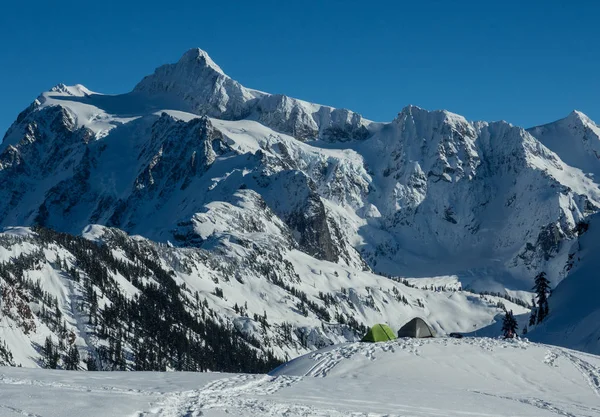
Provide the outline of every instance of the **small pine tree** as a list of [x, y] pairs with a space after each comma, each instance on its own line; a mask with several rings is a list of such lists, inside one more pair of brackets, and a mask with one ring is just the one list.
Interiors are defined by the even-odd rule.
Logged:
[[80, 358], [78, 349], [74, 346], [71, 346], [68, 352], [64, 362], [65, 362], [65, 369], [70, 370], [77, 370], [79, 365]]
[[98, 369], [96, 362], [92, 356], [90, 355], [89, 354], [85, 360], [86, 366], [88, 371], [97, 371]]
[[502, 331], [505, 338], [514, 338], [517, 334], [518, 324], [511, 309], [505, 315], [503, 320]]
[[535, 284], [533, 288], [537, 295], [537, 324], [541, 323], [548, 314], [549, 313], [548, 300], [548, 295], [551, 289], [550, 286], [550, 281], [546, 278], [546, 274], [542, 271], [536, 276], [535, 280]]
[[532, 298], [532, 305], [531, 312], [529, 320], [529, 326], [533, 326], [536, 324], [537, 320], [537, 309], [536, 305], [535, 298]]
[[45, 367], [51, 369], [56, 369], [58, 366], [59, 354], [50, 336], [47, 336], [45, 340], [43, 351], [43, 355], [44, 363]]

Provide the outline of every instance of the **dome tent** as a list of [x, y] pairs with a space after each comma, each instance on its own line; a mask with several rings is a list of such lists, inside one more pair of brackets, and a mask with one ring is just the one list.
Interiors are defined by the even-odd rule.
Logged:
[[388, 325], [384, 324], [376, 324], [371, 327], [361, 341], [364, 342], [372, 342], [370, 343], [388, 341], [396, 339], [396, 337], [392, 329]]
[[417, 338], [422, 338], [435, 337], [435, 332], [422, 318], [416, 317], [411, 320], [401, 327], [398, 333], [398, 338], [404, 337]]

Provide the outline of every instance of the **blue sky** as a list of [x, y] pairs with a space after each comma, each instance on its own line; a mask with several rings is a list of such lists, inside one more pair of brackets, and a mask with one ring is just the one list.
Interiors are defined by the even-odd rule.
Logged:
[[377, 121], [390, 121], [408, 103], [431, 109], [445, 108], [473, 120], [504, 120], [527, 127], [563, 118], [573, 109], [579, 109], [600, 123], [600, 31], [598, 24], [600, 5], [594, 1], [408, 1], [238, 1], [118, 1], [86, 2], [33, 0], [26, 2], [5, 2], [0, 13], [0, 42], [2, 97], [0, 104], [0, 134], [39, 93], [61, 82], [68, 84], [80, 83], [102, 93], [127, 93], [144, 76], [162, 64], [176, 61], [189, 47], [202, 47], [231, 76], [249, 87], [329, 105], [349, 108]]

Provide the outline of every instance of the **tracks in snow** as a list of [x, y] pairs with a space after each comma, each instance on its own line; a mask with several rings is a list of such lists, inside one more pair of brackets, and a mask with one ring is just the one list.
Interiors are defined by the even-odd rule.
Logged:
[[404, 350], [419, 356], [418, 346], [422, 346], [422, 342], [410, 340], [399, 339], [394, 341], [370, 344], [371, 343], [355, 343], [347, 344], [329, 351], [314, 354], [310, 357], [317, 362], [307, 373], [306, 376], [317, 377], [326, 377], [332, 369], [345, 359], [349, 359], [357, 354], [361, 354], [372, 360], [376, 360], [376, 352], [394, 352], [397, 350]]
[[536, 398], [521, 398], [495, 394], [484, 392], [476, 391], [472, 392], [491, 397], [509, 400], [533, 406], [542, 410], [551, 412], [555, 414], [567, 417], [592, 417], [588, 415], [574, 414], [564, 410], [549, 402], [542, 399]]
[[17, 415], [19, 415], [27, 417], [43, 417], [39, 415], [34, 413], [31, 413], [19, 408], [6, 405], [0, 404], [0, 409], [5, 409]]
[[[560, 348], [551, 348], [546, 354], [544, 361], [548, 366], [557, 367], [559, 366], [557, 362], [560, 357], [567, 359], [583, 376], [594, 393], [600, 397], [600, 368], [599, 368], [584, 360], [567, 350]], [[570, 417], [580, 417], [589, 416], [589, 414], [574, 414], [560, 408], [556, 405], [542, 399], [536, 398], [523, 398], [499, 395], [486, 392], [474, 391], [479, 394], [514, 401], [533, 406], [542, 410], [548, 411], [561, 416]], [[574, 404], [573, 406], [578, 408], [584, 412], [590, 412], [596, 415], [600, 410], [596, 408], [589, 408]]]
[[229, 410], [256, 410], [259, 415], [278, 415], [278, 408], [275, 403], [260, 400], [256, 397], [271, 395], [283, 388], [290, 386], [300, 381], [304, 377], [284, 376], [274, 377], [270, 376], [243, 374], [234, 377], [219, 379], [208, 384], [199, 390], [186, 391], [168, 395], [156, 409], [146, 413], [139, 413], [138, 417], [148, 417], [152, 416], [163, 417], [195, 417], [204, 415], [202, 410], [218, 408]]
[[553, 352], [568, 359], [579, 372], [583, 375], [591, 389], [595, 392], [596, 395], [600, 397], [600, 368], [595, 366], [572, 353], [565, 349], [557, 349]]
[[140, 412], [134, 417], [201, 417], [209, 410], [217, 410], [226, 414], [247, 416], [251, 415], [269, 417], [279, 416], [294, 417], [400, 417], [395, 414], [366, 413], [360, 412], [342, 411], [333, 407], [339, 406], [339, 402], [325, 401], [319, 406], [294, 403], [277, 398], [269, 397], [280, 390], [300, 382], [305, 377], [283, 376], [276, 376], [240, 375], [211, 382], [199, 390], [189, 391], [169, 395], [154, 409], [147, 412]]

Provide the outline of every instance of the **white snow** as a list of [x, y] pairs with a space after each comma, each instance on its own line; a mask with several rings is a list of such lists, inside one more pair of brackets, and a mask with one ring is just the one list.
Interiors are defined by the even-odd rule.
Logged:
[[600, 281], [598, 274], [600, 263], [597, 253], [600, 243], [600, 219], [597, 214], [590, 218], [589, 228], [572, 247], [573, 266], [569, 274], [553, 291], [549, 301], [549, 316], [532, 330], [530, 335], [533, 340], [564, 346], [600, 355], [600, 304], [599, 300], [600, 292]]
[[44, 92], [38, 99], [41, 103], [40, 108], [59, 105], [69, 110], [78, 128], [85, 127], [91, 130], [95, 135], [96, 139], [100, 139], [108, 135], [110, 131], [120, 124], [124, 124], [136, 119], [138, 117], [120, 117], [109, 113], [99, 107], [88, 102], [87, 98], [92, 95], [101, 95], [101, 94], [93, 92], [81, 85], [69, 86], [59, 85], [48, 92]]
[[298, 358], [266, 375], [204, 373], [100, 372], [89, 373], [8, 368], [0, 368], [0, 417], [12, 417], [16, 415], [54, 417], [88, 416], [171, 417], [191, 416], [220, 417], [278, 416], [295, 417], [402, 417], [543, 417], [547, 416], [600, 417], [600, 358], [560, 348], [520, 341], [467, 338], [459, 340], [443, 339], [405, 339], [375, 344], [357, 343], [334, 346]]
[[572, 166], [580, 169], [584, 172], [591, 175], [596, 181], [600, 180], [600, 165], [599, 161], [600, 155], [600, 128], [587, 116], [581, 112], [575, 110], [565, 118], [555, 122], [540, 126], [528, 129], [530, 133], [546, 146], [557, 154], [566, 163]]

